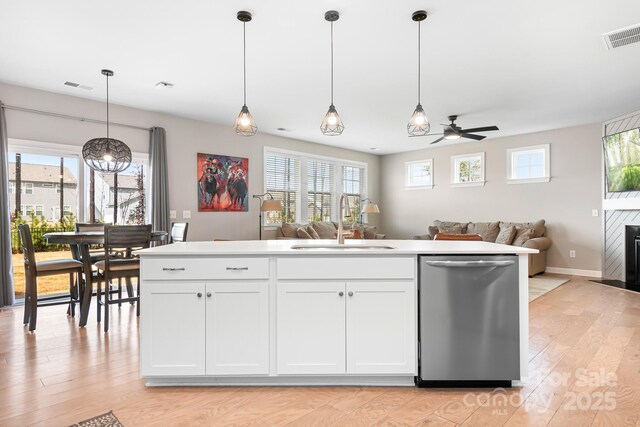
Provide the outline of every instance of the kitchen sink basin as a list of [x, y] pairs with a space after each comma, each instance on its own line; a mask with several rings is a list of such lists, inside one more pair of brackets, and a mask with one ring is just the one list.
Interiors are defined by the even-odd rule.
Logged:
[[291, 245], [291, 249], [298, 250], [351, 250], [355, 251], [366, 250], [393, 250], [398, 248], [386, 245], [354, 245], [326, 244], [314, 244], [310, 245], [306, 244]]

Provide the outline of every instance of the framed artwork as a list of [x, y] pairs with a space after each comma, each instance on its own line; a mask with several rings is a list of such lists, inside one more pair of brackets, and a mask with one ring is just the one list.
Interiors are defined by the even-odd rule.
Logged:
[[483, 186], [485, 183], [485, 156], [484, 152], [479, 153], [460, 155], [451, 157], [452, 185], [457, 186]]
[[433, 159], [427, 159], [423, 160], [405, 162], [405, 189], [433, 189]]
[[198, 197], [198, 212], [248, 212], [248, 178], [249, 166], [247, 158], [222, 155], [197, 153], [197, 161], [198, 181], [197, 185]]

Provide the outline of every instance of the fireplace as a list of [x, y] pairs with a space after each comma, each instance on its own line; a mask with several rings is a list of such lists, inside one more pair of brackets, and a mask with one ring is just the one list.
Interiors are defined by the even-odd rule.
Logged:
[[626, 275], [625, 279], [627, 283], [632, 283], [636, 284], [640, 283], [640, 225], [625, 225], [625, 241]]

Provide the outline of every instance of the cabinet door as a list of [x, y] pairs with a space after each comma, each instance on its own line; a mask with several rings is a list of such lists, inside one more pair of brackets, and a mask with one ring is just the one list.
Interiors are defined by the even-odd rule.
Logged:
[[415, 283], [404, 281], [402, 282], [348, 282], [346, 287], [347, 293], [347, 372], [355, 374], [416, 374], [416, 332]]
[[277, 304], [277, 366], [278, 374], [345, 374], [345, 282], [279, 282], [277, 286], [278, 295]]
[[184, 376], [205, 374], [205, 285], [201, 283], [185, 283], [143, 282], [141, 288], [141, 325], [140, 329], [141, 349], [141, 376]]
[[269, 306], [268, 281], [252, 282], [240, 282], [206, 284], [206, 359], [206, 369], [207, 375], [222, 375], [269, 374]]

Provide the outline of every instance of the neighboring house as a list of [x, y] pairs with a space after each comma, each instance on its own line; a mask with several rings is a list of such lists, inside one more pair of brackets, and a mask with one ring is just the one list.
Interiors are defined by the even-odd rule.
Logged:
[[[107, 174], [95, 173], [95, 216], [97, 222], [114, 223], [114, 174]], [[140, 200], [140, 196], [137, 189], [136, 175], [132, 175], [118, 174], [118, 219], [117, 224], [128, 223], [130, 215]]]
[[[60, 166], [22, 163], [21, 168], [21, 192], [20, 211], [23, 218], [28, 218], [33, 211], [38, 216], [44, 216], [47, 221], [54, 222], [59, 221], [60, 217]], [[77, 179], [68, 168], [64, 167], [63, 177], [64, 181], [63, 208], [65, 214], [72, 214], [77, 216], [78, 186]], [[15, 162], [9, 162], [9, 178], [10, 212], [16, 212], [16, 166]]]

